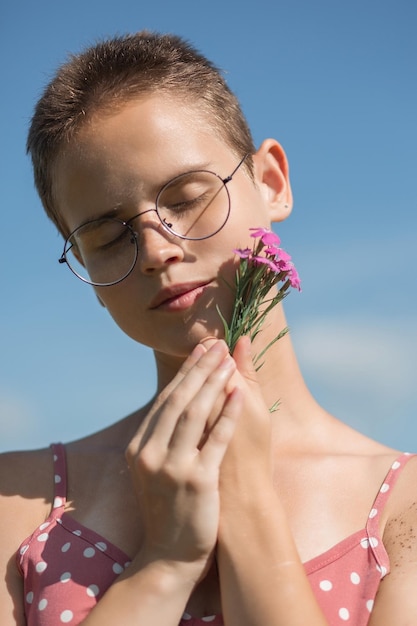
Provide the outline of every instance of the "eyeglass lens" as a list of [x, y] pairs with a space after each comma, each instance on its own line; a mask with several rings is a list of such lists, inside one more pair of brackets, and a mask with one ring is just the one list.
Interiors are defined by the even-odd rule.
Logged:
[[[201, 240], [212, 236], [222, 229], [228, 218], [230, 209], [230, 200], [228, 190], [222, 179], [216, 174], [205, 171], [195, 171], [177, 177], [164, 186], [159, 193], [156, 200], [156, 210], [159, 218], [165, 229], [182, 239]], [[135, 264], [138, 252], [137, 234], [133, 231], [133, 226], [115, 218], [104, 218], [87, 223], [78, 228], [67, 240], [64, 252], [67, 263], [75, 275], [85, 282], [99, 286], [111, 285], [121, 281], [130, 273]]]
[[157, 197], [156, 204], [159, 217], [164, 226], [174, 234], [184, 239], [204, 239], [213, 235], [223, 227], [229, 215], [229, 195], [223, 180], [213, 173], [205, 171], [182, 174], [163, 187]]
[[86, 224], [80, 227], [68, 238], [65, 248], [65, 256], [70, 269], [83, 281], [96, 285], [106, 285], [116, 283], [129, 274], [136, 262], [137, 252], [136, 236], [132, 229], [121, 220], [110, 218], [103, 218]]

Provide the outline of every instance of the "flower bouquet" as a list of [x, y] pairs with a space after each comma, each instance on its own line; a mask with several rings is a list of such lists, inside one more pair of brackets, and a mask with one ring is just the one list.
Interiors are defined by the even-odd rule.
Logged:
[[[248, 334], [252, 342], [259, 333], [268, 314], [288, 293], [291, 288], [297, 288], [300, 292], [300, 278], [289, 254], [280, 247], [280, 238], [273, 232], [265, 228], [250, 228], [251, 235], [255, 240], [252, 248], [240, 249], [235, 249], [234, 253], [240, 258], [235, 277], [235, 286], [230, 286], [235, 292], [235, 299], [231, 318], [228, 323], [217, 306], [218, 311], [224, 326], [225, 340], [232, 354], [239, 336]], [[288, 332], [288, 326], [279, 332], [254, 358], [254, 364], [257, 370], [263, 365], [260, 361], [271, 346]], [[271, 290], [276, 287], [275, 291]]]

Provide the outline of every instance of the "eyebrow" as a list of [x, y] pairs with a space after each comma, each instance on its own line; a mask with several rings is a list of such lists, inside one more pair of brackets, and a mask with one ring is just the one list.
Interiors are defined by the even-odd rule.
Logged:
[[[210, 171], [216, 174], [211, 168], [212, 166], [210, 162], [201, 163], [190, 165], [191, 169], [188, 169], [187, 166], [183, 167], [176, 173], [175, 173], [165, 180], [162, 184], [154, 186], [155, 192], [154, 202], [156, 199], [157, 195], [161, 189], [171, 181], [179, 177], [179, 176], [194, 172], [203, 171]], [[79, 228], [97, 220], [109, 218], [114, 218], [123, 220], [118, 216], [118, 212], [123, 208], [121, 204], [114, 206], [105, 212], [94, 214], [86, 221], [76, 227]]]
[[97, 221], [101, 219], [112, 218], [117, 218], [117, 212], [121, 207], [121, 205], [117, 205], [103, 213], [101, 212], [91, 216], [88, 220], [80, 224], [77, 228], [80, 228], [81, 226], [85, 226], [92, 222]]

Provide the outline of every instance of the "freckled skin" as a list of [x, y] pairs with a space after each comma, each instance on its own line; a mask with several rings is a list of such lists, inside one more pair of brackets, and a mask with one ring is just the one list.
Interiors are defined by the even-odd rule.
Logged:
[[391, 561], [391, 565], [392, 569], [397, 568], [401, 568], [405, 560], [409, 560], [409, 552], [414, 550], [417, 554], [416, 542], [417, 534], [417, 501], [413, 501], [401, 515], [393, 517], [387, 524], [384, 535], [385, 543], [387, 548], [391, 547], [394, 556]]

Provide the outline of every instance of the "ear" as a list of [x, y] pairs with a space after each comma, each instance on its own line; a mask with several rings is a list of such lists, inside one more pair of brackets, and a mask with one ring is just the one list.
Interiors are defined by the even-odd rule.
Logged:
[[288, 162], [284, 151], [280, 144], [274, 139], [265, 139], [253, 157], [255, 178], [262, 195], [268, 207], [271, 221], [282, 221], [287, 218], [291, 211], [292, 207], [292, 195], [289, 178], [289, 171]]

